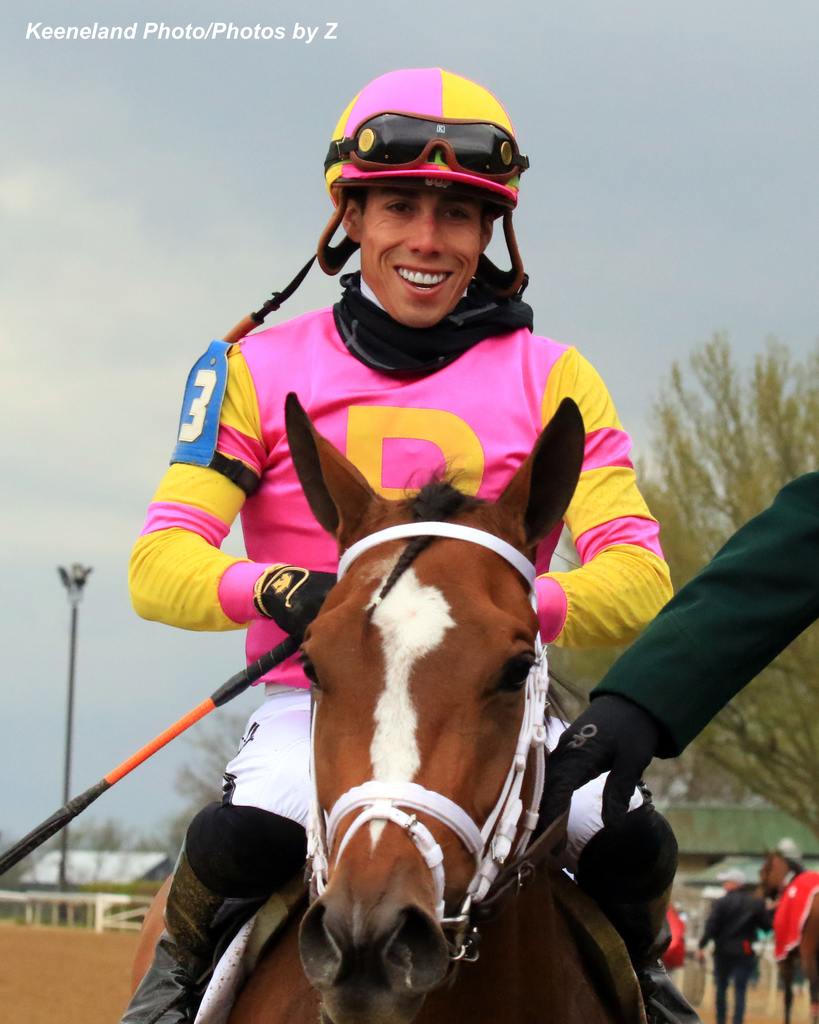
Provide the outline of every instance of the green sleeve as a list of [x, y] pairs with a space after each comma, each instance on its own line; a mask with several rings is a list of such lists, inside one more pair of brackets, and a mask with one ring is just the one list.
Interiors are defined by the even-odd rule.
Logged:
[[676, 756], [738, 691], [819, 616], [819, 471], [798, 478], [781, 490], [771, 506], [740, 529], [696, 577], [679, 591], [591, 693], [592, 698], [605, 693], [621, 695], [645, 708], [666, 730], [659, 756]]

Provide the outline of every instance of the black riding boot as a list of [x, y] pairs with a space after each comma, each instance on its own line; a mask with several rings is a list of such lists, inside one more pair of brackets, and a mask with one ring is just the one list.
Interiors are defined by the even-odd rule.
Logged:
[[157, 944], [153, 962], [138, 987], [120, 1024], [193, 1024], [202, 993], [201, 982], [209, 973], [215, 942], [210, 926], [226, 899], [210, 891], [195, 874], [184, 851], [180, 855], [168, 897], [165, 914], [166, 927]]
[[580, 856], [576, 880], [596, 901], [623, 938], [640, 984], [649, 1024], [701, 1024], [699, 1016], [673, 984], [660, 958], [670, 942], [670, 931], [665, 917], [677, 863], [677, 844], [669, 823], [649, 803], [631, 812], [615, 826], [605, 827], [590, 840]]
[[165, 917], [167, 929], [157, 945], [154, 962], [136, 992], [120, 1024], [192, 1024], [210, 968], [226, 915], [220, 912], [228, 900], [260, 903], [304, 869], [307, 839], [301, 825], [275, 814], [252, 806], [236, 806], [225, 802], [208, 804], [192, 819], [168, 897]]

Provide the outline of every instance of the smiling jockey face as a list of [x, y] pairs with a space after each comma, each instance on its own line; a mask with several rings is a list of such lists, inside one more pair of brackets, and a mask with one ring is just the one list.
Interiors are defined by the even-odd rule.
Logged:
[[342, 222], [348, 237], [361, 246], [362, 275], [388, 313], [396, 320], [409, 327], [424, 328], [436, 324], [454, 309], [475, 273], [479, 257], [486, 247], [492, 235], [492, 218], [478, 199], [446, 194], [431, 188], [402, 189], [369, 187], [364, 206], [352, 196]]

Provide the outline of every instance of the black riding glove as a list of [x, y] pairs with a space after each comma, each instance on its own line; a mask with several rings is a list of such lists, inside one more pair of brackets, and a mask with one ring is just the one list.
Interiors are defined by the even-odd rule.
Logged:
[[606, 771], [610, 771], [603, 793], [602, 817], [604, 825], [610, 824], [626, 813], [635, 788], [656, 752], [661, 731], [652, 716], [638, 705], [616, 695], [601, 695], [566, 729], [548, 760], [545, 789], [540, 811], [540, 825], [545, 826], [567, 810], [574, 791]]
[[274, 620], [281, 628], [300, 640], [308, 626], [317, 615], [329, 591], [336, 583], [336, 576], [331, 573], [315, 571], [292, 565], [276, 565], [265, 571], [256, 582], [254, 589], [254, 605], [261, 614]]

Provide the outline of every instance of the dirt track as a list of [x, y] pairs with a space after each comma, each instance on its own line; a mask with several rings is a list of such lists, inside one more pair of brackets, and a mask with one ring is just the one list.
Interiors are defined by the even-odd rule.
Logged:
[[[137, 940], [134, 934], [107, 933], [100, 935], [76, 929], [8, 927], [0, 927], [0, 1021], [4, 1024], [117, 1024], [128, 997], [130, 966]], [[767, 1001], [767, 993], [752, 990], [749, 994], [749, 1012], [746, 1016], [746, 1024], [780, 1024], [782, 1016], [768, 1017], [762, 1012]], [[710, 990], [701, 1014], [704, 1024], [713, 1024], [712, 997]], [[803, 1024], [807, 1019], [805, 1002], [800, 1000], [793, 1024]]]
[[0, 1020], [5, 1024], [117, 1024], [128, 998], [130, 965], [138, 938], [133, 933], [114, 933], [98, 934], [77, 929], [35, 928], [5, 926], [0, 929]]

